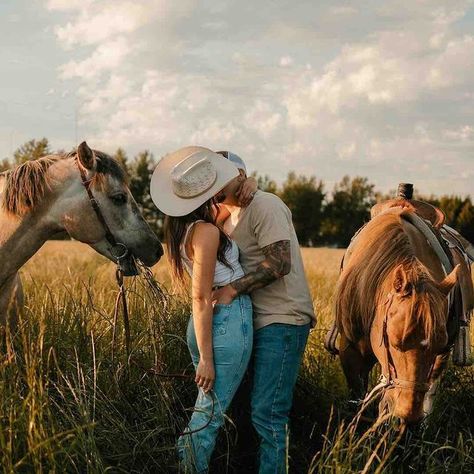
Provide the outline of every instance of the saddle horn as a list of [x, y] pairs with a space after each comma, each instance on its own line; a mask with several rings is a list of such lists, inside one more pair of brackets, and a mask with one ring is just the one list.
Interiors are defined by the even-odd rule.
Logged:
[[409, 183], [400, 183], [398, 186], [398, 197], [402, 199], [411, 200], [413, 197], [413, 192], [414, 188], [413, 184]]

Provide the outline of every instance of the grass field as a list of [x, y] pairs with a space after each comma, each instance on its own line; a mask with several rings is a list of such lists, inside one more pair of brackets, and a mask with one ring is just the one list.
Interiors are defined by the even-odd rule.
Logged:
[[[196, 393], [193, 382], [185, 379], [169, 379], [156, 376], [152, 369], [175, 373], [191, 372], [190, 360], [184, 339], [190, 304], [181, 298], [170, 295], [165, 304], [153, 297], [141, 278], [127, 280], [132, 333], [132, 356], [127, 364], [120, 318], [114, 352], [112, 346], [113, 310], [116, 294], [113, 265], [84, 245], [73, 242], [48, 242], [22, 270], [27, 300], [20, 333], [11, 343], [3, 346], [0, 367], [0, 464], [4, 473], [22, 472], [159, 473], [177, 472], [173, 441], [184, 427]], [[346, 402], [346, 388], [338, 362], [330, 358], [322, 347], [322, 339], [331, 319], [332, 298], [342, 251], [331, 249], [303, 249], [305, 266], [319, 320], [317, 328], [311, 334], [296, 391], [290, 429], [290, 472], [338, 473], [361, 472], [474, 472], [474, 370], [450, 368], [443, 382], [433, 416], [424, 428], [403, 436], [386, 424], [372, 426], [350, 423]], [[213, 472], [249, 472], [251, 456], [242, 457], [242, 435], [239, 439], [234, 424], [229, 420], [219, 442], [213, 466]], [[164, 260], [152, 269], [157, 279], [169, 288], [168, 270]]]

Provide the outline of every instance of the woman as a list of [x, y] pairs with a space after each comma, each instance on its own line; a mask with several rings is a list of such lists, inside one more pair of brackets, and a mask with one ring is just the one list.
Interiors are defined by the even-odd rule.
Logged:
[[188, 272], [192, 280], [192, 316], [189, 321], [187, 333], [187, 342], [196, 373], [195, 379], [199, 390], [193, 414], [185, 432], [178, 440], [178, 453], [183, 466], [192, 472], [207, 472], [209, 463], [219, 429], [224, 421], [224, 415], [241, 381], [250, 358], [252, 347], [252, 307], [250, 299], [246, 294], [231, 301], [221, 301], [214, 305], [212, 299], [212, 291], [245, 275], [238, 260], [238, 248], [216, 224], [218, 204], [214, 196], [240, 173], [234, 164], [208, 149], [200, 147], [186, 147], [164, 157], [155, 168], [151, 184], [151, 196], [157, 207], [166, 214], [165, 230], [168, 253], [174, 279], [180, 284], [184, 284], [184, 272]]

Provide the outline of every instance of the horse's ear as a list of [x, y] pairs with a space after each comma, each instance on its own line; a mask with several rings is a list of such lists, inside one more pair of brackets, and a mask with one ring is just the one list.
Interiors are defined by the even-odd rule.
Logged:
[[89, 147], [85, 141], [78, 146], [77, 151], [77, 156], [81, 165], [87, 170], [91, 170], [95, 169], [96, 161], [95, 156], [93, 150]]
[[408, 284], [408, 280], [406, 272], [402, 263], [396, 267], [394, 274], [393, 285], [393, 289], [398, 293], [405, 293], [407, 289]]
[[443, 294], [447, 296], [452, 289], [454, 287], [458, 280], [458, 274], [460, 270], [460, 264], [459, 264], [455, 266], [455, 267], [451, 272], [450, 274], [445, 277], [443, 281], [438, 284], [438, 288]]

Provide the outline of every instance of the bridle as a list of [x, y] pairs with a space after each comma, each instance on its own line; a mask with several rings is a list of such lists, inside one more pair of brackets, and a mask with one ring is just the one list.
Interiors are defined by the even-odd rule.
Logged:
[[87, 179], [83, 167], [75, 159], [80, 173], [82, 183], [87, 193], [89, 200], [94, 211], [105, 232], [105, 237], [111, 247], [110, 251], [112, 255], [116, 260], [119, 267], [121, 263], [129, 253], [129, 250], [127, 246], [117, 240], [111, 231], [96, 199], [92, 192], [90, 186], [92, 179]]
[[[382, 339], [381, 344], [383, 344], [385, 349], [387, 374], [382, 373], [381, 380], [383, 384], [381, 388], [390, 389], [396, 388], [410, 390], [417, 392], [424, 393], [428, 392], [431, 385], [427, 382], [422, 382], [411, 380], [405, 380], [398, 377], [395, 365], [390, 351], [390, 347], [387, 329], [389, 312], [394, 298], [394, 293], [390, 291], [384, 304], [386, 307], [382, 329]], [[429, 380], [433, 370], [434, 362], [432, 363], [426, 380]]]
[[[357, 401], [362, 410], [372, 402], [374, 397], [378, 396], [379, 392], [385, 393], [386, 390], [395, 389], [409, 390], [425, 394], [428, 392], [432, 385], [427, 382], [420, 382], [412, 380], [405, 380], [398, 377], [395, 365], [390, 351], [390, 347], [387, 329], [389, 312], [394, 298], [394, 293], [390, 291], [384, 303], [386, 308], [382, 325], [382, 335], [380, 345], [384, 344], [387, 374], [383, 373], [384, 368], [381, 363], [382, 373], [377, 384], [366, 395], [362, 400]], [[427, 380], [429, 380], [433, 370], [435, 361], [433, 362], [428, 373]]]
[[76, 163], [80, 173], [82, 183], [86, 191], [92, 207], [97, 217], [105, 232], [105, 237], [110, 245], [110, 252], [115, 259], [117, 267], [115, 274], [117, 283], [119, 287], [119, 292], [116, 299], [114, 311], [113, 324], [112, 347], [112, 362], [114, 359], [114, 354], [116, 330], [118, 315], [119, 302], [122, 301], [127, 359], [130, 354], [130, 343], [131, 339], [128, 308], [126, 298], [126, 292], [124, 284], [124, 275], [125, 277], [124, 265], [125, 259], [131, 255], [127, 246], [120, 241], [119, 243], [111, 231], [101, 210], [98, 202], [94, 196], [90, 187], [91, 179], [87, 179], [84, 170], [80, 165], [76, 156]]

